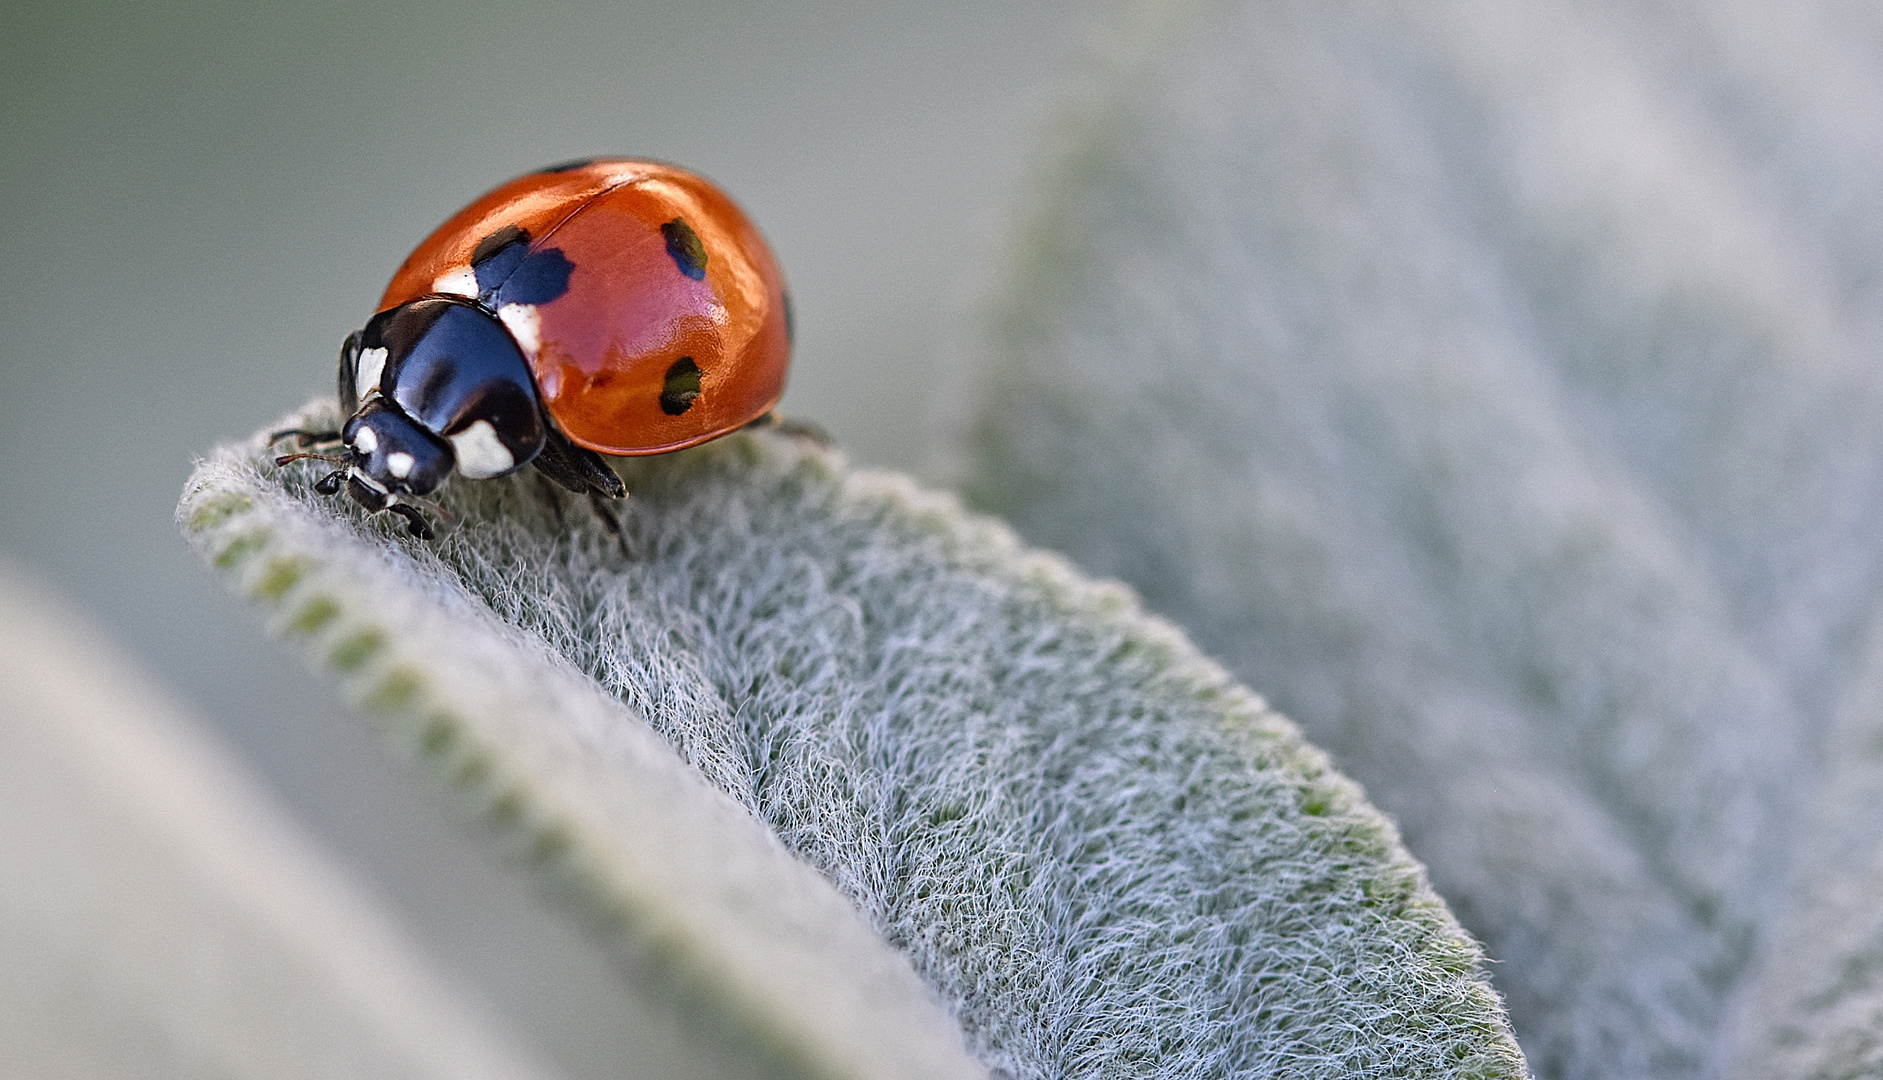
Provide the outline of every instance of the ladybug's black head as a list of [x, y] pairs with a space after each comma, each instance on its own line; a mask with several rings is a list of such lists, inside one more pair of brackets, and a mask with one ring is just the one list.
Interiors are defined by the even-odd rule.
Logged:
[[301, 443], [338, 439], [344, 446], [344, 454], [296, 453], [276, 458], [277, 466], [309, 457], [341, 466], [315, 483], [316, 493], [332, 496], [343, 489], [371, 514], [390, 509], [406, 519], [410, 533], [425, 540], [434, 534], [424, 516], [412, 505], [416, 498], [436, 488], [449, 474], [454, 463], [450, 447], [418, 426], [393, 405], [376, 396], [357, 409], [340, 432], [315, 433], [293, 429], [275, 434], [275, 440], [292, 435]]
[[349, 336], [341, 351], [337, 387], [340, 406], [348, 418], [339, 436], [345, 446], [344, 467], [323, 482], [324, 493], [335, 494], [343, 484], [353, 499], [372, 512], [390, 509], [409, 519], [415, 533], [430, 533], [408, 501], [436, 489], [455, 469], [470, 480], [502, 476], [529, 464], [544, 447], [547, 427], [531, 373], [509, 331], [487, 307], [463, 297], [432, 294], [377, 314], [362, 330]]
[[[348, 487], [356, 499], [371, 510], [382, 509], [388, 495], [422, 496], [434, 490], [449, 475], [455, 460], [449, 445], [423, 429], [402, 412], [377, 396], [356, 411], [340, 432], [350, 461]], [[360, 497], [362, 486], [377, 498]]]

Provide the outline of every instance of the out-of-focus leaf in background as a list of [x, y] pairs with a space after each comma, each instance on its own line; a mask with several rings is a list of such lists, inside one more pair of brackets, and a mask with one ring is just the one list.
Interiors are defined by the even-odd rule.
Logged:
[[967, 488], [1031, 539], [1132, 584], [1298, 722], [1393, 815], [1467, 925], [1484, 938], [1531, 1063], [1544, 1077], [1873, 1075], [1883, 1067], [1883, 847], [1877, 826], [1883, 439], [1883, 23], [1873, 5], [1828, 0], [1777, 11], [1755, 3], [1454, 2], [1411, 6], [1265, 2], [1133, 8], [1034, 192], [965, 421]]

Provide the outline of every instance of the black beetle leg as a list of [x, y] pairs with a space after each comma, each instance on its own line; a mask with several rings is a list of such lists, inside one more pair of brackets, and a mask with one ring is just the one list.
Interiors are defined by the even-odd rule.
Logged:
[[408, 533], [419, 539], [428, 541], [434, 538], [435, 533], [422, 514], [415, 508], [402, 503], [394, 502], [388, 504], [385, 508], [406, 518]]
[[557, 488], [558, 484], [543, 472], [539, 471], [534, 475], [542, 498], [551, 510], [557, 531], [560, 532], [566, 529], [566, 522]]
[[347, 469], [336, 469], [317, 480], [313, 486], [314, 490], [321, 495], [330, 496], [338, 494], [346, 475]]
[[831, 448], [835, 440], [820, 426], [811, 421], [781, 418], [774, 410], [746, 425], [746, 429], [767, 429], [789, 437], [802, 439], [822, 448]]
[[596, 452], [574, 445], [551, 425], [546, 425], [545, 444], [533, 463], [539, 471], [563, 487], [578, 494], [598, 494], [614, 498], [626, 497], [627, 491], [619, 477]]
[[607, 532], [617, 540], [624, 558], [630, 560], [634, 558], [633, 552], [622, 529], [619, 519], [607, 498], [597, 493], [591, 493], [588, 498], [593, 511]]

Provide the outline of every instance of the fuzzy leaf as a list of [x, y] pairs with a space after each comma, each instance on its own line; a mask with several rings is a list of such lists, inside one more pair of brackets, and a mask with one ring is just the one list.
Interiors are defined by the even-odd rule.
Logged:
[[[980, 1065], [1001, 1076], [1521, 1076], [1524, 1069], [1476, 952], [1379, 814], [1295, 730], [1116, 586], [1085, 580], [1058, 558], [1021, 547], [1004, 528], [889, 474], [851, 471], [836, 454], [778, 432], [757, 432], [619, 466], [634, 495], [621, 507], [628, 559], [587, 510], [531, 476], [449, 484], [441, 493], [454, 525], [429, 546], [312, 489], [313, 466], [273, 467], [258, 442], [220, 449], [188, 484], [179, 519], [205, 558], [489, 818], [641, 981], [677, 996], [699, 1024], [791, 1075], [859, 1077], [973, 1075]], [[332, 425], [320, 406], [294, 422]]]
[[973, 500], [1099, 573], [1119, 575], [1293, 717], [1392, 814], [1466, 924], [1484, 939], [1530, 1061], [1544, 1077], [1855, 1076], [1883, 1071], [1883, 850], [1878, 537], [1883, 534], [1883, 290], [1883, 56], [1873, 4], [1794, 5], [1465, 0], [1401, 5], [1244, 0], [1216, 5], [1139, 4], [1100, 61], [1033, 198], [968, 415], [962, 465]]
[[302, 833], [213, 738], [106, 637], [0, 560], [0, 868], [0, 1074], [11, 1077], [142, 1078], [228, 1077], [232, 1080], [542, 1080], [553, 1075], [495, 1022], [464, 1002], [364, 889]]

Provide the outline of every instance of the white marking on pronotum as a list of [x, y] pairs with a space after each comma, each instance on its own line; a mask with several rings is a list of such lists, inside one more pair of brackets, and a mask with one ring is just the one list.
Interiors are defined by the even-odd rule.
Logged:
[[469, 479], [483, 479], [500, 475], [511, 470], [515, 463], [513, 455], [501, 442], [493, 426], [486, 420], [478, 420], [463, 431], [449, 436], [454, 449], [459, 473]]
[[362, 453], [371, 454], [377, 449], [377, 434], [371, 427], [361, 426], [356, 432], [353, 439], [353, 447]]
[[504, 304], [497, 312], [499, 318], [510, 332], [526, 359], [534, 360], [540, 348], [540, 317], [535, 304]]
[[467, 266], [440, 276], [434, 281], [433, 292], [476, 298], [479, 294], [479, 288], [474, 269]]
[[408, 477], [416, 463], [413, 455], [406, 452], [393, 452], [386, 457], [386, 466], [389, 473], [400, 480]]
[[380, 380], [389, 352], [384, 346], [361, 350], [356, 360], [356, 395], [362, 401], [368, 399], [379, 387]]

